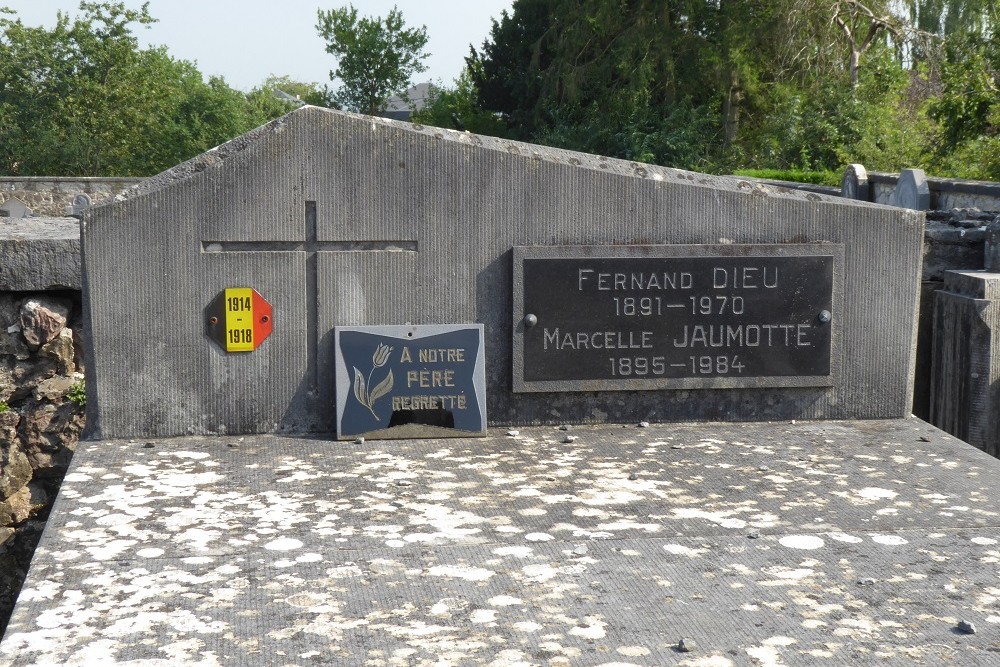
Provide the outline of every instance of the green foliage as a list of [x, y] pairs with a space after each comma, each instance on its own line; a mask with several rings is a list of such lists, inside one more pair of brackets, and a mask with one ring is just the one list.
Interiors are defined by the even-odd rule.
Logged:
[[287, 107], [276, 95], [277, 92], [283, 93], [299, 100], [309, 105], [329, 107], [330, 103], [324, 91], [320, 89], [316, 83], [307, 83], [294, 80], [287, 76], [270, 75], [261, 84], [250, 93], [250, 98], [261, 97], [261, 104], [276, 104], [279, 110]]
[[943, 87], [942, 95], [931, 104], [930, 115], [941, 124], [943, 138], [950, 144], [956, 144], [985, 135], [991, 129], [990, 116], [993, 108], [998, 102], [998, 66], [1000, 62], [1000, 51], [995, 39], [986, 40], [966, 36], [949, 42], [941, 75]]
[[2, 413], [6, 412], [10, 410], [10, 407], [8, 403], [4, 401], [0, 401], [0, 413]]
[[834, 171], [813, 171], [766, 169], [740, 169], [732, 171], [734, 175], [776, 181], [783, 181], [830, 186], [841, 186], [842, 173]]
[[358, 17], [358, 11], [351, 5], [331, 10], [318, 10], [316, 29], [326, 42], [326, 51], [337, 59], [337, 68], [329, 73], [331, 80], [339, 79], [342, 85], [328, 97], [337, 106], [348, 110], [371, 114], [383, 112], [389, 97], [408, 88], [412, 75], [427, 70], [422, 61], [430, 54], [423, 51], [428, 39], [426, 27], [405, 28], [402, 14], [394, 7], [385, 18]]
[[506, 136], [506, 129], [497, 114], [481, 109], [477, 104], [477, 92], [468, 71], [464, 70], [451, 89], [432, 85], [427, 103], [422, 110], [412, 112], [410, 120], [413, 122], [438, 127], [454, 129], [492, 136]]
[[821, 78], [774, 84], [765, 102], [770, 110], [755, 127], [748, 126], [741, 139], [742, 163], [785, 169], [818, 170], [836, 170], [849, 163], [858, 162], [873, 170], [893, 171], [920, 164], [931, 142], [932, 128], [920, 104], [910, 99], [910, 88], [920, 74], [902, 70], [894, 60], [891, 50], [882, 45], [870, 51], [868, 67], [860, 71], [858, 88], [851, 88], [847, 71]]
[[480, 107], [496, 114], [505, 123], [509, 135], [517, 138], [639, 161], [706, 169], [716, 164], [721, 125], [716, 108], [720, 102], [719, 92], [698, 78], [715, 77], [722, 55], [704, 36], [718, 27], [718, 10], [713, 4], [690, 0], [673, 5], [649, 2], [630, 3], [601, 0], [520, 0], [493, 25], [490, 37], [479, 50], [473, 50], [467, 62]]
[[85, 383], [81, 381], [72, 384], [66, 395], [67, 399], [76, 405], [84, 408], [86, 404], [86, 398]]
[[292, 108], [288, 105], [264, 105], [229, 87], [221, 78], [204, 79], [192, 63], [171, 58], [164, 48], [140, 49], [132, 28], [152, 25], [147, 2], [139, 10], [127, 9], [122, 2], [80, 2], [81, 16], [72, 19], [60, 11], [53, 29], [25, 26], [20, 20], [0, 17], [0, 174], [68, 176], [138, 176], [154, 174], [224, 142]]
[[[669, 3], [640, 0], [519, 0], [494, 23], [489, 37], [467, 60], [476, 107], [501, 119], [507, 136], [627, 159], [709, 171], [727, 171], [741, 166], [814, 171], [840, 171], [846, 163], [859, 162], [874, 170], [894, 170], [926, 164], [935, 143], [935, 118], [928, 115], [928, 101], [936, 93], [938, 44], [933, 36], [911, 30], [905, 14], [910, 5], [889, 0], [826, 2], [822, 0], [778, 0], [759, 2], [681, 0]], [[929, 21], [945, 0], [913, 2]], [[972, 105], [971, 115], [984, 119], [983, 107]], [[965, 75], [983, 77], [982, 66]]]
[[932, 159], [935, 172], [946, 176], [993, 180], [1000, 180], [1000, 37], [995, 32], [987, 37], [964, 33], [948, 42], [945, 61], [941, 69], [942, 93], [929, 103], [929, 115], [939, 123], [939, 133]]
[[641, 108], [631, 109], [628, 116], [617, 118], [608, 118], [595, 106], [585, 109], [571, 109], [564, 115], [557, 111], [551, 113], [546, 127], [539, 131], [531, 140], [544, 144], [640, 162], [667, 165], [679, 168], [707, 171], [715, 171], [717, 155], [713, 152], [712, 138], [719, 135], [718, 118], [703, 106], [695, 106], [691, 100], [684, 100], [671, 106], [665, 115]]
[[944, 36], [960, 34], [969, 34], [982, 35], [990, 29], [992, 14], [997, 11], [996, 0], [903, 0], [912, 23], [919, 30]]

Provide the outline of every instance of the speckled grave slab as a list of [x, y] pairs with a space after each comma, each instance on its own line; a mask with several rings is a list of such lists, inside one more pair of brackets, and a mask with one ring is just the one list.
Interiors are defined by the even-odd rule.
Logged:
[[[513, 435], [494, 430], [486, 439], [345, 442], [272, 436], [81, 442], [0, 650], [0, 665], [159, 665], [578, 666], [1000, 665], [1000, 462], [916, 419], [887, 421], [617, 426], [524, 429]], [[690, 653], [676, 649], [682, 636], [695, 646]], [[975, 625], [975, 635], [958, 631], [960, 620]]]

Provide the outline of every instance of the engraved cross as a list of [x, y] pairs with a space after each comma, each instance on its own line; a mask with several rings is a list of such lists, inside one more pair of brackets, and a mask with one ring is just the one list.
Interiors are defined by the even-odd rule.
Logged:
[[248, 252], [306, 252], [306, 301], [308, 365], [308, 373], [313, 391], [319, 387], [319, 371], [317, 362], [319, 333], [318, 328], [319, 313], [318, 276], [317, 255], [321, 252], [377, 252], [382, 251], [397, 252], [402, 251], [417, 252], [417, 241], [318, 241], [317, 220], [317, 207], [315, 201], [305, 201], [305, 232], [303, 241], [202, 241], [202, 253]]

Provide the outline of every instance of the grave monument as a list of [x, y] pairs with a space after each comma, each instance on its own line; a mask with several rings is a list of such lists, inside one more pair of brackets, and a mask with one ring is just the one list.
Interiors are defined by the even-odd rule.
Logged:
[[988, 664], [995, 649], [997, 562], [996, 460], [910, 416], [923, 214], [393, 121], [306, 107], [135, 187], [114, 203], [82, 212], [88, 335], [88, 441], [81, 443], [0, 650], [0, 665], [71, 664], [604, 665], [883, 664]]

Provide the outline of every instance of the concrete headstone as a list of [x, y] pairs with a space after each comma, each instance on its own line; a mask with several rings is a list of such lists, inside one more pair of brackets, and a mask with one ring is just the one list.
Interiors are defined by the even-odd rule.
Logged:
[[867, 172], [863, 165], [859, 164], [849, 164], [842, 177], [841, 190], [841, 196], [848, 199], [863, 201], [870, 201], [870, 189]]
[[[90, 434], [106, 437], [161, 436], [193, 433], [334, 432], [336, 399], [334, 326], [482, 324], [485, 336], [487, 413], [492, 424], [543, 424], [711, 419], [878, 418], [910, 414], [916, 294], [908, 281], [918, 275], [923, 226], [919, 214], [811, 194], [785, 191], [735, 178], [715, 177], [305, 106], [264, 127], [136, 186], [115, 203], [89, 209], [83, 219], [91, 351], [87, 376], [99, 385], [87, 403]], [[818, 382], [796, 381], [804, 371], [767, 364], [764, 375], [785, 375], [788, 381], [725, 382], [722, 355], [701, 298], [753, 292], [752, 282], [713, 290], [712, 266], [699, 264], [693, 284], [674, 293], [674, 307], [697, 297], [692, 350], [676, 363], [692, 364], [698, 381], [608, 385], [591, 392], [583, 379], [573, 391], [514, 391], [515, 336], [523, 336], [525, 312], [515, 312], [514, 248], [624, 246], [618, 257], [662, 256], [656, 248], [685, 245], [713, 246], [705, 252], [722, 266], [743, 266], [751, 277], [758, 268], [724, 258], [744, 252], [771, 258], [796, 245], [817, 247], [830, 281], [821, 296], [832, 305]], [[251, 352], [228, 352], [207, 335], [207, 307], [226, 289], [253, 289], [273, 308], [273, 332], [258, 346], [249, 343], [252, 333], [234, 333]], [[722, 323], [741, 336], [740, 316], [755, 327], [755, 337], [730, 341], [726, 364], [763, 340], [788, 345], [781, 298]], [[618, 317], [574, 331], [596, 344], [585, 353], [603, 357], [609, 334], [631, 327], [641, 347], [643, 327], [624, 300]], [[662, 355], [618, 348], [614, 372], [658, 372]], [[613, 307], [612, 292], [600, 292], [588, 308]], [[898, 279], [880, 282], [856, 278], [873, 273]], [[823, 325], [817, 300], [809, 326]]]
[[7, 218], [26, 218], [32, 216], [32, 210], [25, 205], [22, 201], [16, 198], [11, 198], [0, 205], [0, 217]]
[[81, 193], [76, 195], [75, 196], [71, 204], [65, 208], [65, 214], [68, 216], [80, 217], [84, 211], [92, 205], [92, 201], [89, 195], [85, 193]]
[[890, 201], [893, 206], [920, 211], [924, 211], [930, 209], [930, 191], [924, 171], [920, 169], [906, 169], [901, 172]]

